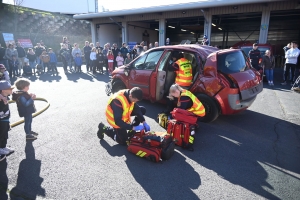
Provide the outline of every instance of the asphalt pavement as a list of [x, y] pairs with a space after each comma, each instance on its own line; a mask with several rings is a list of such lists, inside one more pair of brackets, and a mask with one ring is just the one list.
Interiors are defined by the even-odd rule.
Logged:
[[[175, 153], [170, 160], [159, 163], [153, 163], [128, 152], [124, 146], [119, 145], [107, 136], [100, 142], [96, 135], [98, 123], [102, 121], [106, 123], [105, 116], [106, 104], [109, 98], [104, 91], [105, 84], [109, 79], [107, 75], [93, 75], [88, 73], [64, 75], [62, 68], [59, 68], [60, 73], [57, 77], [47, 74], [37, 78], [31, 77], [32, 83], [29, 90], [39, 97], [46, 98], [51, 104], [48, 110], [33, 119], [33, 130], [39, 133], [38, 139], [33, 142], [26, 142], [22, 124], [13, 128], [9, 133], [8, 145], [16, 151], [4, 161], [0, 161], [0, 199], [155, 199], [299, 199], [300, 193], [300, 94], [292, 92], [289, 86], [280, 86], [278, 77], [274, 87], [266, 86], [254, 103], [249, 109], [239, 114], [230, 116], [221, 116], [215, 121], [211, 123], [200, 123], [200, 128], [196, 135], [194, 152], [187, 151], [177, 147]], [[139, 103], [147, 107], [146, 120], [150, 125], [152, 130], [164, 131], [156, 122], [157, 114], [164, 109], [164, 105], [143, 101]], [[10, 105], [12, 115], [11, 122], [19, 120], [15, 103]], [[38, 110], [43, 108], [47, 103], [35, 101]]]

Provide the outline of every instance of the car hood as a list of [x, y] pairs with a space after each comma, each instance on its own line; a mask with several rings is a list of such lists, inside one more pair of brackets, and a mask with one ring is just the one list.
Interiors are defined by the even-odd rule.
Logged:
[[113, 72], [113, 76], [115, 74], [119, 74], [124, 73], [124, 70], [126, 66], [124, 64], [123, 66], [116, 68]]

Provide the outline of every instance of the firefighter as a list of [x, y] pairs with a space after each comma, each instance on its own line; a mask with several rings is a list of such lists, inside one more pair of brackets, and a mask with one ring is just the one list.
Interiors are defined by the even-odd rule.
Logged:
[[[120, 144], [126, 145], [129, 138], [135, 134], [137, 130], [145, 129], [143, 130], [147, 131], [145, 132], [150, 131], [150, 126], [147, 124], [143, 115], [146, 113], [146, 108], [137, 104], [138, 101], [142, 100], [143, 94], [142, 90], [137, 87], [133, 87], [135, 88], [129, 89], [121, 90], [113, 95], [110, 99], [107, 106], [106, 111], [106, 117], [107, 121], [111, 127], [105, 126], [102, 122], [98, 125], [99, 131], [98, 129], [97, 135], [99, 139], [103, 139], [105, 134]], [[135, 116], [134, 120], [131, 123], [131, 116]]]
[[249, 56], [252, 67], [254, 67], [257, 71], [258, 69], [258, 71], [262, 69], [259, 65], [259, 61], [261, 58], [261, 54], [259, 50], [258, 49], [258, 44], [256, 43], [253, 44], [253, 49], [249, 51], [248, 57]]
[[176, 84], [173, 84], [170, 88], [168, 99], [169, 97], [172, 101], [175, 97], [177, 100], [177, 102], [176, 107], [179, 108], [192, 112], [193, 114], [198, 116], [199, 117], [204, 117], [205, 115], [205, 109], [203, 105], [198, 99], [198, 98], [189, 91], [183, 88]]
[[180, 86], [187, 88], [192, 84], [193, 77], [192, 72], [192, 66], [190, 61], [185, 58], [184, 59], [183, 53], [180, 53], [176, 51], [173, 51], [172, 54], [173, 60], [174, 62], [169, 65], [168, 70], [171, 71], [175, 71], [176, 75], [175, 82], [177, 84]]

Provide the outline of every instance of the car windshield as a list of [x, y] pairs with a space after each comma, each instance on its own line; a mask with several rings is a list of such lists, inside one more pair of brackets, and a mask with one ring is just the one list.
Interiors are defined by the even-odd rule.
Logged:
[[234, 51], [236, 52], [232, 52], [223, 54], [218, 54], [217, 61], [217, 65], [218, 70], [226, 74], [231, 74], [247, 70], [248, 69], [247, 65], [247, 61], [242, 52], [240, 51]]
[[[260, 50], [261, 56], [264, 56], [266, 51], [266, 50], [270, 50], [270, 48], [268, 47], [258, 47], [259, 52]], [[249, 54], [249, 51], [253, 49], [253, 47], [241, 47], [241, 48], [245, 53], [248, 57]]]

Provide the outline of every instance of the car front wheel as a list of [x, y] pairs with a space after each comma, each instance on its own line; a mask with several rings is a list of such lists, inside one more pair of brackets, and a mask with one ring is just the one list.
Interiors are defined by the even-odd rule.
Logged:
[[204, 94], [198, 94], [197, 97], [199, 100], [203, 105], [205, 109], [205, 115], [206, 116], [202, 117], [202, 122], [211, 122], [217, 119], [219, 115], [219, 110], [216, 102], [210, 97]]

